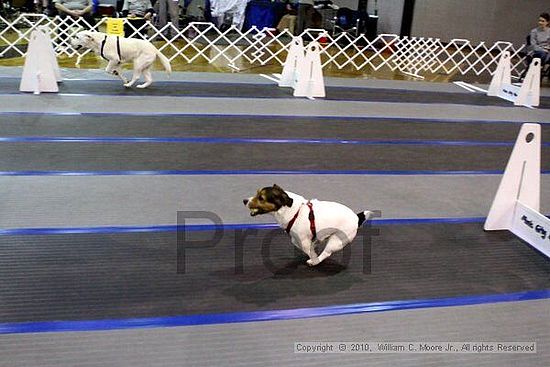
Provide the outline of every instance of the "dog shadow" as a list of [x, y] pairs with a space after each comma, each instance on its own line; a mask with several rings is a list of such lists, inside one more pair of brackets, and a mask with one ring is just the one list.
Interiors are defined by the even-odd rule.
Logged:
[[[223, 295], [234, 298], [237, 302], [245, 304], [252, 304], [258, 307], [272, 306], [270, 307], [285, 307], [304, 306], [303, 301], [308, 298], [316, 300], [320, 297], [327, 299], [334, 299], [334, 295], [349, 289], [355, 284], [363, 282], [363, 279], [346, 271], [347, 267], [329, 259], [316, 266], [311, 267], [306, 264], [307, 257], [299, 257], [291, 260], [282, 265], [270, 270], [272, 275], [267, 277], [252, 279], [248, 276], [242, 275], [236, 275], [232, 285], [222, 290]], [[255, 274], [252, 270], [249, 274]]]
[[294, 259], [274, 271], [272, 278], [275, 279], [279, 278], [280, 279], [307, 279], [323, 277], [324, 278], [337, 275], [346, 269], [346, 266], [342, 265], [331, 259], [327, 259], [316, 266], [311, 267], [306, 264], [308, 258], [304, 256]]

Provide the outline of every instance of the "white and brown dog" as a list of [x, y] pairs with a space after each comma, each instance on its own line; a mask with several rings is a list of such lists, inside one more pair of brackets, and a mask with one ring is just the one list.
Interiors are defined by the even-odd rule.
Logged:
[[[358, 228], [371, 216], [372, 212], [366, 211], [357, 214], [343, 204], [328, 201], [308, 200], [301, 196], [284, 190], [276, 184], [271, 187], [265, 187], [258, 190], [255, 196], [243, 200], [244, 205], [249, 209], [251, 216], [268, 213], [272, 214], [277, 222], [291, 236], [291, 242], [309, 256], [308, 265], [313, 266], [319, 264], [333, 253], [341, 250], [355, 238]], [[319, 256], [315, 250], [315, 245], [326, 241], [326, 246]]]
[[[147, 88], [153, 81], [150, 69], [157, 56], [166, 70], [170, 75], [171, 71], [170, 62], [153, 44], [146, 40], [133, 38], [127, 38], [110, 35], [100, 32], [86, 31], [82, 31], [77, 33], [71, 41], [72, 46], [77, 50], [81, 48], [90, 49], [103, 58], [108, 61], [106, 72], [119, 77], [123, 82], [125, 87], [132, 87], [140, 78], [143, 75], [145, 82], [137, 86], [139, 88]], [[122, 64], [126, 62], [133, 62], [133, 77], [129, 82], [122, 74]]]

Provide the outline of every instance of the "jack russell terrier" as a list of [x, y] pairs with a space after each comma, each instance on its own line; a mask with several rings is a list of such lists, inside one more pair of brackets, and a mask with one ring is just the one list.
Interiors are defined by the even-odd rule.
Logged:
[[[327, 258], [333, 253], [341, 250], [356, 237], [358, 228], [372, 215], [372, 211], [366, 211], [356, 214], [349, 208], [339, 203], [327, 201], [307, 200], [301, 196], [284, 190], [275, 184], [271, 187], [265, 187], [258, 190], [255, 196], [243, 200], [244, 205], [249, 209], [251, 216], [268, 213], [272, 214], [277, 222], [290, 235], [292, 244], [300, 249], [309, 256], [308, 265], [315, 266]], [[317, 256], [315, 245], [326, 241], [326, 245], [321, 254]]]

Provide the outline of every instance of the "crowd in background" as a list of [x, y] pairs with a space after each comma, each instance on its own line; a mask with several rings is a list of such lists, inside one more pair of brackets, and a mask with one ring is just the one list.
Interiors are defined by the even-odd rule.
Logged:
[[[243, 27], [246, 7], [249, 0], [111, 0], [107, 1], [99, 0], [0, 0], [1, 11], [6, 12], [8, 8], [14, 11], [41, 13], [50, 16], [72, 17], [76, 19], [83, 19], [90, 24], [94, 24], [94, 18], [105, 16], [125, 17], [137, 28], [148, 21], [154, 21], [157, 27], [161, 28], [170, 21], [175, 27], [184, 26], [186, 22], [195, 21], [207, 21], [216, 24], [219, 28], [232, 25], [239, 29]], [[322, 28], [322, 15], [316, 8], [332, 6], [332, 2], [328, 0], [315, 1], [318, 5], [314, 5], [314, 0], [286, 0], [285, 2], [277, 1], [281, 6], [276, 21], [273, 25], [281, 32], [286, 29], [292, 34], [300, 34], [305, 28]], [[112, 5], [110, 11], [105, 11], [104, 4]]]

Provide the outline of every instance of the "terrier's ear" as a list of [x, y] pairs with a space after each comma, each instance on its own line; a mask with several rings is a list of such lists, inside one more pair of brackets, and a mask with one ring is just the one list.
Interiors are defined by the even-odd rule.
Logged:
[[276, 184], [273, 184], [273, 188], [283, 190], [284, 191], [281, 187]]
[[287, 193], [283, 191], [282, 192], [283, 203], [282, 204], [286, 206], [291, 207], [293, 203], [293, 199], [289, 197]]

